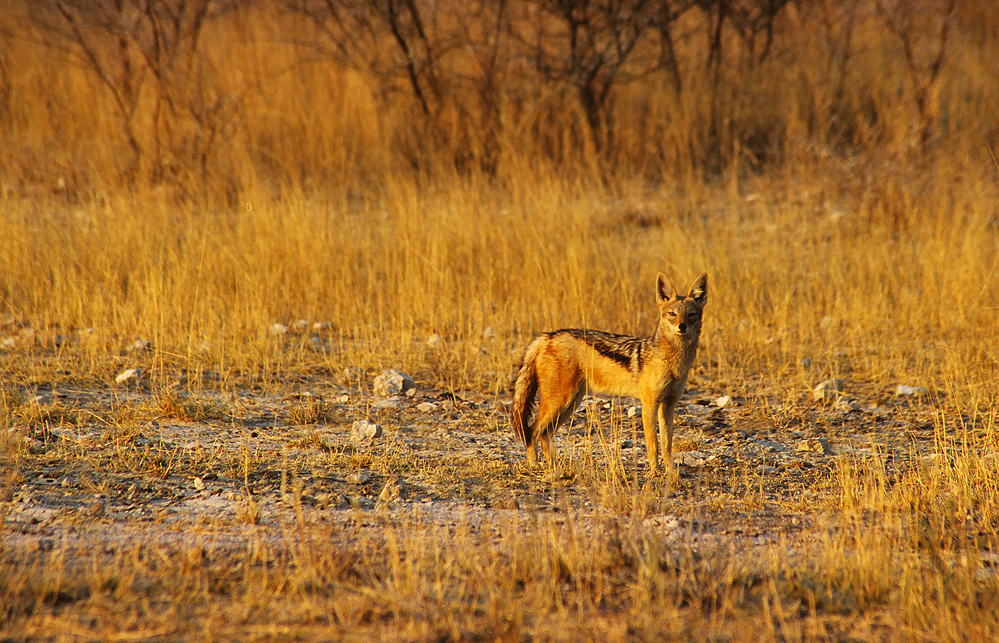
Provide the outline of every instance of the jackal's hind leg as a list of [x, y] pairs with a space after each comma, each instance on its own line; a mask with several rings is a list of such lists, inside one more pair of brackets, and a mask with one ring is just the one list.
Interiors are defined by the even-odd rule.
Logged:
[[553, 438], [554, 429], [558, 426], [552, 428], [552, 430], [544, 433], [540, 438], [538, 446], [539, 446], [539, 455], [543, 454], [546, 462], [549, 467], [554, 467], [556, 454], [554, 449]]
[[539, 442], [537, 438], [537, 434], [536, 431], [526, 445], [526, 452], [529, 466], [536, 467], [538, 463], [538, 452], [540, 448]]
[[553, 439], [558, 428], [569, 420], [583, 397], [585, 389], [580, 385], [571, 398], [567, 400], [562, 397], [562, 404], [553, 396], [543, 396], [539, 407], [535, 430], [536, 439], [544, 453], [544, 457], [549, 466], [555, 466], [556, 454]]

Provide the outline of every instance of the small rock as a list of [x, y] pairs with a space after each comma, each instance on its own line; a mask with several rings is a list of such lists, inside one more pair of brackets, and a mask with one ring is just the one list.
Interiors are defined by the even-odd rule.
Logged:
[[482, 331], [482, 337], [485, 339], [491, 339], [495, 337], [496, 333], [493, 327], [488, 327]]
[[365, 420], [358, 420], [353, 423], [351, 433], [352, 439], [360, 441], [366, 440], [370, 440], [381, 437], [383, 432], [381, 426], [373, 422]]
[[840, 396], [843, 389], [843, 380], [839, 379], [830, 379], [821, 383], [814, 388], [812, 392], [813, 400], [820, 401], [836, 399]]
[[926, 389], [921, 387], [917, 387], [905, 385], [898, 385], [894, 395], [899, 396], [921, 396], [926, 394]]
[[820, 453], [824, 455], [836, 455], [827, 439], [822, 438], [816, 439], [800, 440], [796, 445], [796, 451], [803, 453]]
[[268, 331], [270, 335], [276, 336], [285, 335], [288, 331], [288, 327], [282, 324], [278, 323], [274, 323], [269, 327]]
[[137, 352], [142, 352], [150, 350], [152, 347], [152, 343], [150, 340], [138, 339], [130, 346], [129, 351], [134, 353]]
[[355, 366], [349, 366], [343, 369], [343, 377], [349, 381], [356, 381], [358, 382], [367, 378], [367, 372], [362, 368]]
[[106, 515], [107, 509], [106, 505], [103, 501], [99, 500], [90, 505], [86, 513], [90, 518], [100, 518]]
[[706, 454], [700, 451], [690, 451], [686, 452], [682, 452], [674, 455], [674, 463], [681, 464], [690, 467], [703, 467], [706, 463]]
[[0, 348], [12, 348], [16, 345], [17, 341], [15, 337], [7, 337], [0, 340]]
[[754, 440], [753, 443], [761, 450], [768, 453], [779, 453], [787, 450], [782, 443], [770, 440]]
[[294, 325], [294, 329], [298, 332], [304, 332], [310, 328], [311, 324], [308, 320], [302, 319], [298, 319]]
[[375, 508], [378, 510], [385, 510], [391, 508], [392, 503], [401, 498], [405, 498], [407, 494], [405, 485], [401, 479], [387, 481], [380, 494]]
[[839, 397], [834, 403], [834, 409], [845, 412], [859, 411], [861, 408], [860, 404], [855, 400], [849, 399], [845, 397]]
[[318, 332], [325, 331], [329, 331], [333, 329], [333, 322], [325, 321], [323, 322], [316, 322], [312, 324], [312, 330]]
[[343, 394], [334, 398], [334, 402], [340, 404], [348, 404], [350, 399], [348, 394]]
[[434, 349], [439, 348], [443, 341], [440, 335], [436, 333], [434, 333], [427, 338], [426, 343], [429, 348]]
[[117, 384], [127, 386], [137, 386], [141, 383], [142, 375], [141, 369], [135, 368], [131, 369], [127, 369], [116, 376], [115, 381]]
[[436, 411], [438, 408], [436, 404], [429, 402], [422, 402], [416, 408], [422, 412], [428, 413]]
[[361, 472], [363, 473], [351, 473], [346, 476], [346, 482], [350, 484], [361, 485], [367, 484], [371, 479], [371, 475]]
[[373, 392], [377, 395], [385, 397], [401, 394], [416, 387], [415, 382], [407, 375], [398, 371], [389, 369], [385, 371], [374, 379], [373, 386]]
[[204, 490], [206, 486], [203, 481], [200, 477], [195, 477], [193, 480], [193, 485], [196, 490], [200, 491]]
[[727, 395], [723, 396], [716, 398], [715, 403], [719, 408], [723, 408], [731, 402], [731, 397]]
[[372, 404], [372, 408], [381, 410], [392, 409], [396, 409], [400, 407], [400, 398], [397, 396], [393, 396], [388, 398], [382, 398], [377, 400]]
[[635, 406], [630, 406], [627, 410], [627, 418], [633, 418], [641, 415], [642, 411], [642, 407], [637, 405], [633, 405]]

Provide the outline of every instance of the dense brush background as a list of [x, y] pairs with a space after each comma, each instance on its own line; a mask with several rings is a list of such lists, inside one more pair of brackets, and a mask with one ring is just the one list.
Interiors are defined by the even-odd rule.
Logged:
[[[110, 377], [122, 349], [139, 337], [153, 340], [160, 364], [275, 370], [294, 364], [401, 366], [448, 386], [506, 387], [519, 349], [533, 333], [554, 326], [590, 325], [628, 333], [652, 332], [654, 275], [663, 268], [684, 288], [701, 270], [711, 273], [711, 293], [700, 372], [742, 392], [753, 377], [782, 382], [811, 363], [806, 381], [846, 371], [886, 389], [903, 380], [987, 406], [997, 384], [997, 152], [999, 134], [999, 11], [991, 0], [613, 1], [254, 1], [164, 0], [3, 2], [0, 20], [0, 300], [7, 336], [32, 327], [41, 346], [88, 328], [86, 352], [56, 353], [80, 377]], [[329, 322], [326, 352], [269, 337], [268, 327], [298, 321]], [[446, 339], [447, 354], [428, 354], [423, 341], [434, 332]]]

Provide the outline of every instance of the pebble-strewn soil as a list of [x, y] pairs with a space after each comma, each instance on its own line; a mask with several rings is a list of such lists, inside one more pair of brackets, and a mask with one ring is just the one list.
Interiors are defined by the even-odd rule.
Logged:
[[[317, 379], [288, 385], [286, 394], [266, 395], [250, 388], [226, 395], [184, 392], [165, 397], [146, 389], [89, 390], [71, 387], [25, 391], [8, 436], [22, 454], [17, 474], [7, 492], [2, 537], [5, 550], [29, 552], [101, 541], [187, 539], [192, 533], [238, 549], [247, 536], [275, 535], [298, 522], [378, 524], [387, 519], [475, 523], [502, 516], [574, 509], [582, 516], [634, 509], [632, 490], [644, 489], [651, 500], [641, 512], [650, 529], [696, 531], [704, 542], [738, 541], [751, 544], [805, 532], [826, 506], [823, 498], [842, 458], [884, 457], [888, 471], [936, 456], [951, 429], [935, 427], [932, 408], [917, 397], [849, 395], [816, 402], [808, 390], [790, 402], [722, 398], [705, 390], [689, 389], [677, 413], [677, 476], [650, 477], [633, 401], [589, 396], [569, 427], [559, 431], [557, 442], [563, 462], [557, 471], [530, 468], [508, 422], [509, 399], [422, 389], [389, 398], [324, 384]], [[360, 439], [352, 435], [353, 422], [367, 418], [383, 427], [380, 437]]]

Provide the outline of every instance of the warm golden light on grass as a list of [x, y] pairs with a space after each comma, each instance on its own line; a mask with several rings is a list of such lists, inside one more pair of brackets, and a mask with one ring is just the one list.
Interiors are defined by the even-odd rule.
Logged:
[[[524, 50], [555, 57], [559, 22], [532, 3], [509, 2], [504, 23], [489, 4], [427, 3], [426, 42], [412, 39], [424, 110], [390, 32], [357, 36], [364, 63], [333, 50], [316, 22], [287, 3], [257, 2], [214, 16], [159, 80], [134, 41], [125, 49], [90, 22], [82, 25], [109, 76], [102, 82], [58, 12], [9, 2], [0, 25], [0, 479], [0, 634], [15, 639], [393, 640], [990, 641], [999, 638], [999, 400], [999, 209], [997, 36], [991, 2], [957, 2], [939, 71], [932, 71], [947, 2], [822, 2], [785, 5], [764, 55], [765, 29], [743, 38], [728, 17], [716, 65], [706, 36], [715, 14], [692, 8], [669, 26], [678, 67], [652, 65], [668, 51], [648, 33], [613, 86], [595, 129], [571, 76], [542, 70]], [[745, 413], [712, 428], [736, 441], [806, 442], [819, 422], [837, 452], [775, 491], [773, 470], [732, 457], [672, 480], [648, 477], [620, 405], [586, 412], [586, 431], [567, 432], [556, 471], [531, 470], [506, 438], [511, 380], [524, 345], [540, 331], [581, 326], [641, 336], [655, 329], [653, 283], [661, 269], [684, 291], [701, 271], [711, 275], [711, 295], [689, 388], [702, 398], [737, 397]], [[401, 368], [425, 388], [489, 402], [429, 429], [400, 410], [372, 408], [371, 378], [386, 368]], [[830, 416], [808, 391], [830, 377], [883, 416], [883, 438], [910, 438], [912, 449], [848, 445], [854, 415]], [[155, 489], [206, 483], [205, 472], [231, 481], [232, 517], [211, 504], [198, 525], [175, 523], [177, 506], [149, 501]], [[7, 514], [38, 499], [39, 489], [68, 503], [17, 532]], [[335, 441], [361, 416], [388, 428], [377, 450]], [[364, 503], [414, 478], [424, 495], [388, 512]], [[676, 434], [679, 454], [709, 448], [703, 425], [687, 417]], [[760, 533], [704, 533], [714, 514], [757, 519]], [[463, 431], [479, 442], [467, 453], [448, 446], [439, 434]], [[140, 507], [127, 521], [104, 513], [122, 497]], [[141, 385], [117, 386], [114, 378], [126, 368], [143, 369]], [[102, 538], [125, 524], [136, 532], [113, 548]], [[899, 384], [926, 389], [922, 396], [895, 396]], [[213, 437], [173, 438], [177, 426]]]

